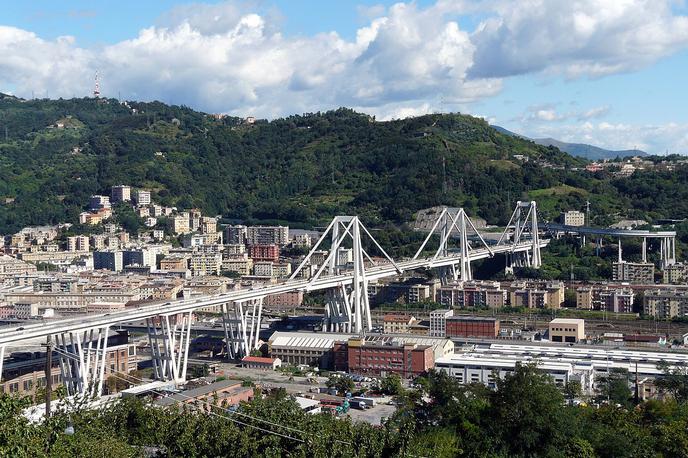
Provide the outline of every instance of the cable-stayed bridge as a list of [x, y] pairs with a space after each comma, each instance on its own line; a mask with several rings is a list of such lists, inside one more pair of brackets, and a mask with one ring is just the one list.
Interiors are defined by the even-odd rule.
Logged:
[[[288, 280], [196, 299], [182, 299], [159, 304], [130, 308], [124, 311], [51, 321], [43, 323], [0, 329], [0, 375], [6, 346], [47, 337], [56, 341], [62, 374], [70, 394], [80, 393], [98, 397], [101, 393], [106, 363], [107, 339], [110, 328], [120, 323], [141, 320], [146, 321], [156, 379], [183, 382], [186, 378], [193, 310], [216, 305], [221, 307], [227, 353], [232, 358], [241, 358], [258, 347], [263, 300], [266, 296], [296, 291], [328, 291], [323, 328], [329, 331], [360, 333], [371, 330], [372, 324], [367, 292], [369, 282], [420, 269], [437, 269], [442, 283], [472, 279], [471, 262], [500, 254], [506, 255], [507, 264], [539, 268], [541, 264], [540, 249], [550, 241], [539, 237], [536, 202], [518, 202], [509, 222], [496, 243], [488, 244], [477, 230], [464, 210], [443, 208], [423, 242], [412, 258], [396, 261], [391, 257], [356, 216], [336, 216], [319, 239]], [[340, 255], [342, 249], [351, 250], [345, 260]], [[314, 264], [317, 255], [322, 257]], [[322, 251], [327, 253], [323, 260]]]

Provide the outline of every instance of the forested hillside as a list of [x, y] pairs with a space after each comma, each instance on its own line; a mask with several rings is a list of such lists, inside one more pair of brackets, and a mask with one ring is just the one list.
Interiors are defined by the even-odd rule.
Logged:
[[207, 213], [242, 219], [278, 219], [293, 223], [318, 224], [337, 214], [356, 213], [372, 224], [407, 222], [418, 209], [439, 204], [461, 206], [493, 223], [504, 223], [517, 199], [537, 198], [545, 217], [554, 217], [560, 209], [579, 208], [589, 199], [599, 213], [676, 217], [687, 215], [687, 188], [673, 186], [685, 177], [685, 169], [652, 176], [637, 174], [630, 179], [617, 180], [576, 170], [584, 163], [553, 147], [545, 147], [497, 132], [481, 119], [459, 114], [435, 115], [379, 123], [369, 116], [346, 109], [247, 124], [238, 118], [217, 118], [188, 108], [154, 103], [120, 103], [114, 99], [24, 100], [0, 95], [0, 234], [11, 233], [28, 224], [75, 221], [93, 193], [109, 193], [110, 186], [121, 183], [151, 189], [157, 202], [186, 208], [199, 207]]

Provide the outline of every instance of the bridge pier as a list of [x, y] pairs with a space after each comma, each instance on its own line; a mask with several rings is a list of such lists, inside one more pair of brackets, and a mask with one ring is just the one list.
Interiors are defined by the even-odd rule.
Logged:
[[192, 317], [192, 312], [185, 312], [178, 314], [160, 315], [146, 319], [155, 379], [180, 383], [186, 381]]
[[[55, 349], [59, 356], [59, 366], [63, 381], [69, 396], [80, 394], [90, 398], [99, 397], [102, 393], [106, 363], [107, 345], [109, 326], [82, 331], [66, 332], [56, 335], [56, 344]], [[50, 347], [45, 351], [51, 351]]]
[[328, 291], [328, 297], [325, 309], [325, 316], [323, 324], [323, 328], [328, 332], [340, 332], [347, 333], [351, 332], [352, 314], [352, 309], [348, 297], [346, 288], [342, 283], [339, 286]]
[[262, 315], [263, 297], [259, 298], [222, 304], [222, 311], [223, 325], [225, 336], [225, 341], [227, 353], [229, 359], [237, 360], [249, 355], [250, 352], [258, 348], [259, 336]]
[[[368, 293], [369, 276], [366, 269], [366, 262], [373, 266], [378, 265], [362, 246], [362, 239], [365, 235], [372, 245], [391, 265], [399, 275], [402, 271], [396, 263], [385, 251], [356, 216], [337, 216], [330, 223], [323, 234], [295, 271], [291, 274], [290, 280], [296, 278], [306, 264], [311, 263], [311, 257], [326, 238], [331, 240], [329, 253], [316, 272], [309, 280], [306, 291], [312, 290], [314, 283], [325, 278], [340, 275], [346, 270], [352, 274], [351, 283], [345, 286], [341, 281], [334, 281], [331, 287], [335, 289], [330, 296], [323, 325], [327, 328], [344, 328], [356, 333], [372, 330], [372, 323]], [[342, 263], [339, 257], [340, 249], [345, 247], [345, 242], [349, 242], [351, 246], [352, 258], [351, 262]], [[328, 275], [320, 277], [326, 270]]]
[[[512, 256], [511, 262], [517, 266], [524, 267], [540, 268], [542, 264], [537, 213], [537, 206], [535, 201], [524, 202], [518, 201], [515, 209], [511, 216], [509, 221], [497, 244], [498, 245], [511, 240], [512, 246], [511, 254]], [[515, 249], [522, 240], [530, 244], [530, 252], [516, 252]], [[527, 234], [530, 238], [526, 239]]]
[[661, 265], [663, 269], [668, 267], [676, 263], [675, 254], [675, 237], [665, 237], [661, 239], [660, 248]]
[[0, 348], [0, 380], [2, 380], [2, 372], [4, 360], [5, 352], [5, 345], [1, 345]]

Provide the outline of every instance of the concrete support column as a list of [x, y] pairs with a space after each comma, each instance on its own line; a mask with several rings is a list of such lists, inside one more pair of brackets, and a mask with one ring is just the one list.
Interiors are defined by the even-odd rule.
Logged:
[[642, 239], [642, 262], [645, 263], [647, 262], [647, 239], [648, 238], [644, 237]]

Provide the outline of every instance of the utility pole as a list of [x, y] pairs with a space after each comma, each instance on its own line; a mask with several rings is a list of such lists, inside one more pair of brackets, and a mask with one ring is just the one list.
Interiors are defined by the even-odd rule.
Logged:
[[590, 214], [590, 202], [586, 200], [586, 222], [587, 226], [591, 227]]
[[46, 342], [46, 353], [45, 376], [46, 380], [45, 409], [45, 417], [46, 419], [50, 417], [51, 404], [52, 384], [52, 349], [53, 345], [51, 336], [48, 334]]
[[639, 381], [638, 366], [638, 362], [636, 362], [635, 365], [635, 385], [634, 400], [636, 405], [640, 404], [639, 403]]

